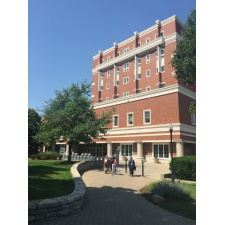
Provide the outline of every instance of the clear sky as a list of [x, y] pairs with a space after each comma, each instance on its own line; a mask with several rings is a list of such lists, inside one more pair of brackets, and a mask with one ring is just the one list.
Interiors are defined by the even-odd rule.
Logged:
[[184, 24], [192, 9], [196, 9], [196, 0], [135, 0], [84, 0], [80, 1], [76, 0], [29, 0], [28, 3], [28, 107], [37, 110], [41, 108], [45, 105], [45, 101], [55, 97], [55, 90], [59, 91], [70, 86], [73, 83], [78, 83], [82, 82], [86, 79], [90, 84], [92, 79], [92, 58], [97, 54], [99, 50], [105, 50], [112, 47], [114, 42], [118, 43], [133, 36], [135, 31], [140, 32], [154, 25], [157, 19], [164, 20], [174, 15], [176, 15]]

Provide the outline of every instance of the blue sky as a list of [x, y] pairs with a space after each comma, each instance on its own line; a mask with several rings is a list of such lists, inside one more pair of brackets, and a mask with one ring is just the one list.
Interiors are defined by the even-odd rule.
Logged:
[[99, 50], [105, 50], [113, 46], [114, 41], [118, 43], [133, 36], [134, 31], [140, 32], [154, 25], [157, 19], [164, 20], [171, 16], [176, 15], [184, 24], [192, 9], [196, 9], [196, 0], [184, 0], [180, 1], [174, 0], [138, 0], [134, 1], [130, 0], [84, 0], [80, 1], [76, 0], [29, 0], [28, 3], [28, 107], [36, 110], [40, 109], [45, 105], [45, 101], [55, 97], [55, 90], [59, 91], [70, 86], [73, 83], [79, 83], [86, 80], [91, 83], [92, 73], [92, 57], [97, 54]]

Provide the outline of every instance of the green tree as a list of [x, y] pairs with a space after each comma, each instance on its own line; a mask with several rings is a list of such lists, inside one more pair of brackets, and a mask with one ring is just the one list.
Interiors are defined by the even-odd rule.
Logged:
[[32, 154], [33, 154], [37, 153], [38, 149], [38, 148], [40, 144], [35, 138], [35, 136], [38, 132], [41, 124], [41, 117], [34, 109], [28, 108], [28, 157]]
[[[196, 11], [195, 9], [191, 11], [191, 12], [187, 19], [186, 24], [185, 22], [185, 27], [182, 33], [182, 39], [178, 42], [176, 50], [174, 52], [174, 56], [171, 61], [172, 65], [174, 68], [176, 73], [175, 78], [178, 79], [182, 80], [184, 84], [189, 85], [191, 85], [195, 83], [196, 79]], [[195, 113], [196, 113], [196, 103], [192, 102], [189, 108], [190, 112]]]
[[[45, 102], [46, 104], [43, 109], [43, 117], [44, 119], [40, 128], [40, 131], [36, 137], [40, 141], [42, 141], [45, 145], [49, 146], [53, 145], [57, 141], [62, 142], [67, 141], [70, 146], [69, 150], [71, 151], [72, 144], [77, 144], [80, 142], [88, 143], [92, 143], [94, 138], [100, 139], [104, 139], [104, 135], [106, 134], [108, 129], [106, 126], [111, 122], [111, 118], [114, 108], [102, 113], [101, 115], [97, 115], [93, 107], [91, 100], [89, 100], [91, 91], [91, 85], [85, 81], [79, 85], [80, 84], [72, 84], [71, 87], [64, 89], [61, 91], [55, 91], [55, 99], [51, 99]], [[68, 160], [71, 160], [70, 156], [71, 152], [70, 151]]]

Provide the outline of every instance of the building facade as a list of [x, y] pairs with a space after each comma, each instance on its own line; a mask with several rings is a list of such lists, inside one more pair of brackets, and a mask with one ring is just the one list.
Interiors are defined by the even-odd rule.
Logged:
[[[150, 160], [156, 157], [162, 162], [169, 162], [171, 159], [171, 151], [175, 157], [196, 154], [196, 129], [195, 116], [189, 112], [189, 106], [196, 98], [196, 85], [187, 86], [175, 78], [174, 69], [170, 63], [177, 45], [177, 41], [181, 39], [181, 33], [184, 28], [183, 24], [175, 15], [163, 21], [157, 20], [155, 25], [139, 33], [135, 31], [133, 36], [120, 43], [114, 43], [113, 47], [100, 52], [93, 57], [92, 82], [92, 102], [98, 115], [114, 106], [115, 110], [112, 118], [112, 122], [108, 127], [109, 129], [104, 141], [95, 140], [97, 144], [104, 146], [104, 152], [109, 156], [116, 155], [120, 158], [124, 156], [132, 156], [137, 159], [145, 158]], [[173, 127], [172, 138], [172, 152], [170, 148], [171, 138], [169, 128], [170, 123]]]
[[[139, 33], [135, 31], [133, 36], [120, 43], [114, 43], [112, 47], [99, 53], [93, 57], [92, 80], [92, 100], [95, 111], [99, 115], [113, 107], [115, 108], [112, 118], [112, 123], [106, 128], [109, 128], [104, 140], [93, 140], [96, 144], [83, 144], [81, 143], [77, 146], [70, 146], [66, 143], [57, 143], [52, 149], [68, 156], [70, 148], [74, 152], [79, 154], [84, 153], [88, 153], [94, 156], [102, 157], [106, 155], [110, 156], [116, 156], [118, 161], [125, 156], [131, 156], [135, 159], [141, 159], [146, 158], [147, 161], [158, 158], [161, 163], [169, 163], [172, 155], [176, 157], [196, 154], [196, 125], [195, 116], [189, 112], [190, 103], [196, 100], [196, 85], [187, 86], [175, 78], [175, 74], [171, 62], [177, 43], [182, 37], [183, 24], [175, 15], [163, 21], [157, 20], [153, 26]], [[173, 128], [172, 134], [169, 129], [171, 124]]]

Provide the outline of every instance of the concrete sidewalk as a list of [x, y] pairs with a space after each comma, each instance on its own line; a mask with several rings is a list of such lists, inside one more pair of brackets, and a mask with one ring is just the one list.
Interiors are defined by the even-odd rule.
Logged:
[[194, 225], [196, 222], [166, 211], [150, 203], [144, 198], [137, 194], [140, 189], [146, 185], [161, 179], [161, 174], [170, 173], [168, 164], [155, 164], [150, 162], [144, 163], [144, 176], [142, 176], [142, 164], [136, 160], [136, 170], [133, 177], [129, 176], [129, 170], [127, 166], [127, 173], [125, 173], [125, 167], [122, 161], [117, 167], [117, 175], [112, 175], [109, 171], [106, 175], [103, 170], [91, 170], [84, 173], [82, 177], [87, 189], [85, 206], [79, 213], [64, 217], [44, 221], [34, 222], [33, 225], [78, 225], [147, 225]]

